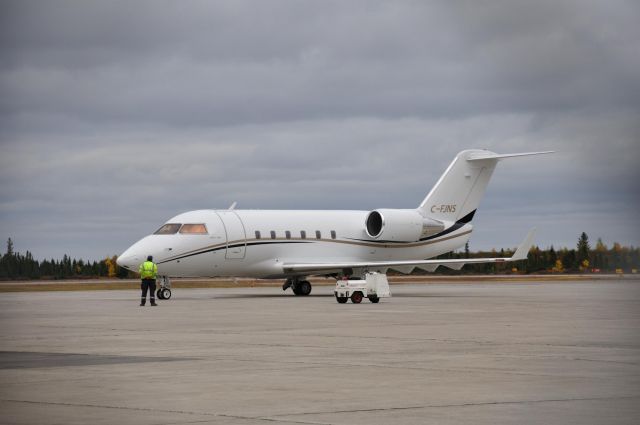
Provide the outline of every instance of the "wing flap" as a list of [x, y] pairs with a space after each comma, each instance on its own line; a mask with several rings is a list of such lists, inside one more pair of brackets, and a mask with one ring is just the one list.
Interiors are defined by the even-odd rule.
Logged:
[[432, 265], [428, 264], [430, 265], [418, 265], [417, 268], [428, 272], [432, 272], [436, 270], [437, 269], [439, 265], [435, 264], [436, 265]]
[[391, 268], [404, 274], [409, 274], [417, 267], [413, 265], [408, 265], [410, 266], [397, 266]]

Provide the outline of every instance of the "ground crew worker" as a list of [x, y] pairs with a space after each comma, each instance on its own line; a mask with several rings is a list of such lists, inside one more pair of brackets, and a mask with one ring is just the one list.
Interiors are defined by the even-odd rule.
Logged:
[[146, 296], [148, 289], [150, 293], [150, 306], [157, 306], [155, 299], [156, 281], [157, 269], [157, 265], [153, 261], [153, 256], [148, 256], [146, 261], [140, 265], [139, 270], [141, 277], [141, 292], [142, 290], [140, 306], [144, 306], [146, 302]]

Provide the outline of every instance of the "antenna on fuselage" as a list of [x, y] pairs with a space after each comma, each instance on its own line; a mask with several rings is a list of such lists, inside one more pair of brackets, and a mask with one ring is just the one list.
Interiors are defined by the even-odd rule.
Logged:
[[237, 201], [234, 201], [228, 209], [229, 211], [234, 210], [237, 204]]

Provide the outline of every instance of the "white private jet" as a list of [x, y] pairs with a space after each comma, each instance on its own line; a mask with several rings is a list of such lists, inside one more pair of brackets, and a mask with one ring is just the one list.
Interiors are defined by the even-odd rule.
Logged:
[[417, 268], [433, 272], [439, 265], [458, 270], [467, 263], [495, 263], [525, 259], [532, 243], [534, 230], [530, 231], [511, 258], [431, 259], [464, 246], [474, 229], [471, 223], [497, 162], [505, 158], [552, 153], [548, 151], [500, 155], [486, 150], [465, 150], [458, 154], [420, 205], [414, 209], [379, 209], [371, 211], [235, 210], [235, 203], [228, 210], [196, 210], [177, 215], [168, 221], [155, 232], [132, 245], [117, 260], [117, 264], [134, 272], [149, 254], [158, 265], [158, 274], [165, 279], [172, 277], [231, 277], [286, 278], [283, 289], [291, 288], [296, 295], [310, 295], [311, 285], [305, 278], [311, 275], [333, 276], [337, 278], [353, 276], [360, 277], [369, 272], [386, 273], [390, 268], [406, 274]]

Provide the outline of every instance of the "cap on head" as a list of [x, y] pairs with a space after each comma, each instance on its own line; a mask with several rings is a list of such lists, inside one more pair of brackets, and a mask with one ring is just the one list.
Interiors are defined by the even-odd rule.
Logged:
[[153, 259], [153, 258], [150, 254], [147, 258], [147, 261], [152, 261]]

